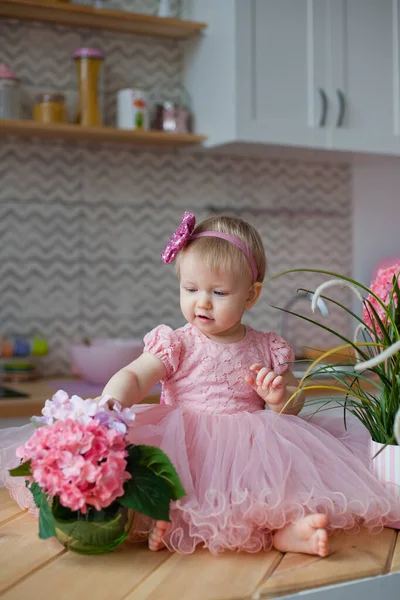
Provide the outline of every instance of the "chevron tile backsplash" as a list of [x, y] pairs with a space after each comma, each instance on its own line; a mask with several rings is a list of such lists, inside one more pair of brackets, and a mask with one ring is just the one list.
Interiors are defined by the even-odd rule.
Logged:
[[[350, 175], [348, 166], [210, 155], [196, 152], [160, 152], [5, 138], [0, 143], [0, 333], [42, 333], [50, 339], [51, 351], [41, 365], [45, 375], [69, 374], [69, 342], [87, 336], [140, 337], [162, 321], [176, 328], [182, 324], [173, 267], [161, 264], [160, 252], [186, 209], [194, 211], [199, 220], [213, 212], [233, 212], [254, 223], [263, 235], [271, 273], [294, 267], [324, 268], [350, 273], [352, 261]], [[71, 108], [76, 100], [74, 66], [70, 58], [73, 49], [84, 44], [100, 46], [105, 52], [105, 120], [112, 125], [115, 117], [115, 91], [136, 81], [152, 90], [165, 85], [179, 87], [182, 58], [180, 43], [98, 32], [76, 32], [65, 28], [3, 21], [0, 25], [0, 61], [9, 65], [23, 80], [25, 116], [29, 117], [33, 95], [40, 89], [67, 89]], [[298, 275], [277, 280], [265, 287], [260, 303], [246, 318], [252, 326], [268, 330], [279, 328], [280, 313], [269, 305], [283, 306], [302, 286], [313, 290], [320, 277]], [[291, 316], [288, 321], [287, 338], [297, 345], [320, 346], [333, 344], [335, 339]], [[328, 325], [345, 332], [349, 325], [341, 313], [333, 310]], [[299, 302], [295, 309], [309, 314], [309, 304]], [[347, 303], [349, 292], [339, 291], [335, 297]]]

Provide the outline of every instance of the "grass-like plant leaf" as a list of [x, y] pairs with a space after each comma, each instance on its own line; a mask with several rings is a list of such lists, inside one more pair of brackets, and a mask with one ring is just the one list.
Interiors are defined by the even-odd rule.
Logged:
[[[393, 276], [392, 285], [388, 298], [382, 299], [366, 286], [350, 278], [330, 271], [315, 269], [291, 269], [271, 277], [266, 282], [291, 273], [318, 273], [347, 282], [369, 295], [362, 300], [364, 309], [371, 320], [367, 323], [351, 309], [317, 290], [317, 296], [341, 309], [363, 326], [359, 328], [363, 341], [352, 340], [328, 326], [311, 318], [279, 307], [274, 307], [314, 325], [334, 335], [345, 343], [323, 354], [310, 364], [303, 377], [295, 394], [288, 400], [287, 404], [302, 392], [319, 390], [324, 398], [324, 410], [326, 410], [326, 401], [343, 407], [345, 426], [347, 412], [353, 414], [368, 430], [373, 440], [382, 444], [396, 444], [393, 430], [395, 417], [400, 408], [400, 353], [394, 354], [395, 350], [385, 360], [379, 356], [384, 351], [386, 356], [388, 348], [392, 348], [400, 340], [400, 284], [398, 275]], [[336, 365], [334, 371], [323, 361], [328, 359], [331, 354], [343, 351], [348, 348], [354, 348], [354, 360], [347, 355]], [[316, 380], [327, 374], [336, 382], [332, 386]], [[358, 361], [372, 361], [368, 364], [370, 372], [363, 373], [359, 368]], [[337, 283], [333, 281], [321, 286], [321, 292]], [[350, 375], [348, 371], [349, 366], [355, 367], [356, 371]], [[313, 294], [306, 288], [301, 290]], [[343, 394], [332, 396], [332, 392]], [[325, 398], [329, 393], [330, 399]]]

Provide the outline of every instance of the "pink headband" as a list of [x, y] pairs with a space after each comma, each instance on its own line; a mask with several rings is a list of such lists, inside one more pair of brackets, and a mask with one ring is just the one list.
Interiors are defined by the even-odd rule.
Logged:
[[247, 246], [239, 239], [231, 235], [215, 231], [206, 231], [193, 235], [192, 234], [195, 227], [195, 216], [189, 212], [185, 212], [181, 222], [177, 229], [171, 237], [161, 255], [163, 262], [166, 264], [173, 262], [181, 249], [185, 247], [190, 240], [202, 237], [215, 237], [223, 239], [233, 244], [237, 247], [244, 253], [248, 260], [251, 268], [254, 282], [257, 280], [258, 271], [254, 257]]

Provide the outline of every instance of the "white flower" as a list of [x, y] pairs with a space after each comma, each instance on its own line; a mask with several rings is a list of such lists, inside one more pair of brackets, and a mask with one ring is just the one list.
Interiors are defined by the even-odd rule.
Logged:
[[95, 416], [98, 409], [98, 405], [96, 401], [92, 399], [83, 399], [77, 395], [73, 395], [70, 400], [71, 409], [71, 413], [70, 418], [77, 420], [82, 423], [86, 424]]
[[66, 391], [60, 390], [50, 399], [46, 400], [44, 408], [41, 410], [43, 417], [33, 417], [34, 421], [44, 424], [53, 424], [55, 420], [64, 420], [70, 417], [71, 409], [69, 397]]
[[400, 341], [399, 341], [386, 348], [383, 352], [364, 362], [360, 362], [354, 366], [355, 371], [360, 371], [368, 369], [382, 363], [383, 362], [400, 351]]
[[316, 290], [313, 295], [312, 302], [312, 312], [315, 312], [316, 307], [321, 294], [325, 289], [338, 286], [343, 287], [347, 287], [353, 291], [357, 296], [363, 303], [363, 298], [358, 288], [352, 283], [345, 280], [339, 279], [331, 279], [321, 284]]
[[84, 399], [74, 394], [70, 399], [66, 392], [59, 390], [50, 400], [46, 400], [45, 406], [42, 410], [42, 417], [33, 417], [32, 420], [34, 424], [38, 426], [45, 425], [52, 425], [55, 421], [71, 419], [75, 420], [83, 424], [87, 424], [91, 419], [96, 419], [102, 424], [109, 428], [112, 428], [125, 435], [128, 427], [132, 426], [135, 419], [135, 414], [133, 410], [129, 408], [122, 408], [119, 402], [114, 401], [111, 408], [109, 402], [112, 396], [106, 395], [100, 399], [96, 400], [88, 398]]
[[394, 435], [397, 442], [400, 447], [400, 409], [399, 409], [396, 414], [394, 422]]
[[133, 423], [135, 419], [135, 414], [132, 409], [128, 408], [123, 409], [118, 401], [113, 401], [112, 407], [111, 409], [108, 402], [113, 398], [105, 394], [97, 404], [97, 411], [94, 417], [107, 427], [115, 429], [124, 435], [128, 429]]

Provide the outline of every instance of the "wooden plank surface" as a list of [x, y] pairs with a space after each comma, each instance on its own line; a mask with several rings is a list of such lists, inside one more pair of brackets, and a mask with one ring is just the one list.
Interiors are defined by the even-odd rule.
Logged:
[[24, 512], [18, 505], [14, 499], [10, 497], [8, 490], [4, 488], [0, 488], [0, 524], [9, 519], [23, 512]]
[[356, 536], [347, 535], [342, 532], [330, 538], [331, 555], [323, 559], [318, 557], [292, 553], [287, 553], [273, 573], [267, 580], [260, 585], [258, 591], [262, 598], [272, 598], [322, 586], [374, 576], [384, 573], [391, 555], [396, 537], [396, 531], [389, 529], [385, 529], [379, 534], [369, 534], [365, 529]]
[[282, 554], [274, 550], [267, 552], [260, 552], [256, 554], [225, 552], [218, 556], [213, 556], [207, 549], [200, 549], [191, 555], [186, 555], [175, 554], [128, 596], [125, 600], [181, 600], [230, 600], [252, 596], [258, 583], [272, 571], [281, 560]]
[[349, 536], [342, 533], [330, 537], [331, 555], [324, 559], [312, 556], [290, 553], [283, 555], [275, 550], [253, 554], [227, 552], [215, 557], [203, 548], [190, 555], [172, 554], [165, 550], [157, 553], [150, 552], [145, 544], [125, 544], [112, 553], [96, 556], [85, 556], [66, 551], [55, 539], [43, 540], [38, 539], [38, 522], [20, 509], [3, 487], [0, 492], [0, 589], [1, 597], [10, 600], [54, 598], [58, 600], [80, 600], [89, 596], [101, 600], [181, 600], [234, 600], [246, 598], [274, 598], [308, 589], [364, 578], [400, 570], [400, 534], [393, 530], [387, 529], [375, 535], [362, 531], [358, 536]]
[[393, 554], [392, 561], [390, 569], [390, 572], [399, 572], [400, 570], [400, 531], [398, 531], [397, 534], [397, 538]]
[[[38, 539], [38, 520], [25, 513], [22, 514], [0, 526], [0, 592], [8, 588], [17, 582], [23, 577], [54, 557], [66, 551], [57, 540], [53, 539], [45, 540]], [[20, 598], [30, 598], [30, 593], [25, 596], [20, 596]]]
[[[267, 553], [224, 553], [216, 557], [202, 548], [192, 555], [171, 554], [167, 550], [152, 554], [145, 544], [126, 544], [112, 553], [96, 556], [85, 556], [65, 551], [56, 540], [39, 540], [37, 536], [37, 521], [26, 514], [19, 514], [0, 527], [0, 590], [6, 590], [1, 597], [10, 600], [54, 598], [58, 600], [79, 600], [89, 596], [101, 600], [181, 600], [232, 600], [255, 597], [273, 598], [307, 589], [384, 573], [390, 566], [390, 559], [398, 536], [395, 531], [386, 529], [381, 534], [373, 535], [363, 532], [357, 536], [338, 535], [331, 538], [332, 554], [327, 559], [298, 554], [283, 555], [273, 550]], [[400, 569], [400, 547], [398, 539], [391, 567], [392, 571]], [[4, 499], [4, 489], [0, 496]]]
[[[123, 600], [145, 578], [154, 572], [160, 565], [171, 558], [171, 554], [167, 552], [160, 552], [156, 553], [149, 551], [146, 544], [127, 544], [108, 554], [93, 556], [80, 555], [72, 552], [67, 552], [49, 564], [38, 570], [2, 595], [2, 600], [82, 600], [92, 598], [96, 600]], [[178, 594], [174, 600], [180, 599]]]

